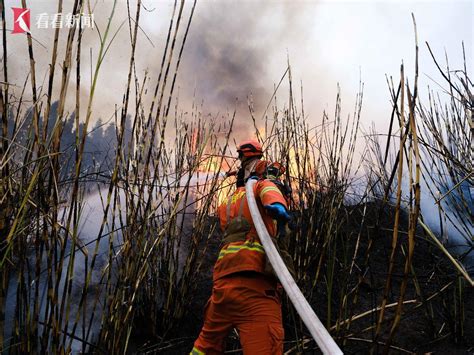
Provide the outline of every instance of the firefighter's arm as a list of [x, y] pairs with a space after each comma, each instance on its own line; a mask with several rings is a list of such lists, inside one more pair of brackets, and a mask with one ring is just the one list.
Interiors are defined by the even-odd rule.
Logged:
[[287, 223], [291, 218], [289, 214], [286, 200], [278, 187], [272, 182], [265, 179], [257, 188], [257, 193], [263, 206], [267, 212], [267, 214], [277, 221], [277, 234], [271, 237], [289, 271], [295, 279], [296, 275], [293, 259], [288, 251], [288, 240], [286, 230]]
[[279, 188], [272, 182], [267, 180], [263, 180], [257, 184], [256, 193], [259, 197], [262, 204], [270, 216], [278, 221], [282, 222], [286, 222], [290, 220], [290, 216], [288, 212], [287, 204], [285, 199]]

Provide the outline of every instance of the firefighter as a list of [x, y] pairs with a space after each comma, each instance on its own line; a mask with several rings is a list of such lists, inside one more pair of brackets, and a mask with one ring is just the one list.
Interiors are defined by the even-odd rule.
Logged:
[[286, 200], [278, 187], [268, 179], [263, 178], [266, 162], [261, 159], [263, 155], [262, 146], [256, 141], [244, 141], [237, 147], [241, 166], [237, 174], [237, 188], [224, 204], [219, 207], [219, 218], [224, 237], [217, 261], [214, 267], [212, 294], [206, 305], [204, 324], [191, 352], [192, 355], [213, 354], [224, 354], [226, 336], [234, 327], [238, 331], [242, 348], [245, 355], [282, 354], [284, 334], [281, 311], [280, 286], [275, 278], [267, 272], [265, 252], [252, 221], [245, 193], [245, 182], [250, 178], [259, 179], [253, 188], [259, 209], [269, 234], [275, 238], [277, 234], [277, 224], [286, 223], [290, 219]]

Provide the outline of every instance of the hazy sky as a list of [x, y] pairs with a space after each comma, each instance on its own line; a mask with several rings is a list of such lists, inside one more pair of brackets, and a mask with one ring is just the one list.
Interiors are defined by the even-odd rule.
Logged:
[[[409, 79], [414, 77], [414, 32], [411, 13], [416, 17], [420, 50], [420, 87], [437, 86], [429, 77], [440, 82], [440, 77], [428, 52], [425, 41], [429, 43], [440, 63], [445, 64], [444, 50], [448, 53], [451, 69], [462, 69], [462, 41], [465, 47], [468, 70], [472, 73], [473, 47], [473, 1], [434, 1], [198, 1], [179, 73], [179, 96], [184, 110], [188, 110], [194, 93], [199, 101], [204, 100], [205, 112], [222, 112], [234, 109], [236, 97], [241, 104], [237, 105], [240, 129], [244, 129], [249, 118], [246, 107], [247, 95], [252, 94], [256, 111], [261, 112], [266, 106], [275, 86], [285, 71], [288, 58], [291, 64], [294, 84], [304, 88], [305, 111], [315, 125], [321, 121], [323, 108], [333, 112], [337, 83], [341, 85], [344, 113], [352, 113], [360, 78], [364, 83], [363, 127], [368, 128], [373, 121], [378, 130], [385, 132], [390, 114], [390, 104], [385, 75], [392, 75], [398, 81], [400, 63], [404, 61]], [[149, 93], [156, 82], [173, 2], [167, 1], [143, 0], [144, 9], [141, 14], [141, 25], [148, 38], [141, 31], [136, 55], [138, 79], [142, 81], [146, 68], [151, 78]], [[124, 25], [110, 49], [101, 72], [94, 107], [95, 117], [109, 118], [113, 113], [114, 104], [120, 105], [127, 78], [130, 49], [127, 24]], [[52, 50], [53, 29], [37, 29], [34, 22], [39, 13], [56, 13], [57, 1], [31, 0], [26, 3], [31, 8], [32, 34], [37, 41], [34, 45], [38, 85], [44, 84]], [[29, 66], [25, 36], [20, 34], [7, 34], [8, 50], [9, 83], [21, 86], [29, 70]], [[90, 52], [95, 64], [99, 41], [97, 32], [91, 29], [86, 31], [82, 52], [84, 97], [89, 93]], [[102, 32], [112, 7], [113, 0], [97, 0], [94, 12], [95, 19]], [[116, 31], [127, 16], [125, 0], [119, 1], [111, 30]], [[6, 0], [7, 28], [12, 29], [12, 6], [21, 6], [21, 1]], [[72, 1], [65, 1], [63, 13], [71, 12]], [[282, 105], [287, 93], [284, 86], [278, 96]], [[62, 28], [60, 41], [65, 42], [68, 30]], [[186, 2], [185, 15], [189, 14], [192, 3]]]

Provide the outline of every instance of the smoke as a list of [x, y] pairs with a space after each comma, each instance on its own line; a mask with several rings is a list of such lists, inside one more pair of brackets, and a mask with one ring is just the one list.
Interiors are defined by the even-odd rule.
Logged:
[[245, 125], [251, 124], [248, 106], [248, 101], [252, 99], [255, 110], [261, 110], [271, 96], [271, 86], [266, 85], [268, 81], [268, 74], [264, 65], [268, 62], [269, 50], [257, 42], [259, 29], [258, 22], [260, 16], [232, 17], [227, 14], [234, 14], [239, 11], [247, 12], [240, 7], [249, 4], [225, 3], [227, 15], [223, 15], [223, 4], [213, 3], [204, 3], [202, 8], [196, 13], [196, 17], [186, 49], [183, 69], [180, 74], [180, 81], [185, 88], [196, 90], [204, 101], [204, 106], [210, 112], [224, 112], [237, 110], [237, 131], [243, 130]]
[[[303, 23], [307, 15], [302, 9], [287, 3], [251, 2], [226, 2], [206, 2], [200, 3], [192, 26], [192, 30], [186, 47], [182, 70], [180, 72], [180, 82], [187, 97], [192, 97], [194, 90], [203, 101], [205, 110], [209, 113], [219, 114], [236, 112], [235, 135], [240, 138], [248, 137], [253, 130], [249, 105], [253, 111], [258, 123], [272, 96], [274, 86], [279, 80], [287, 65], [286, 60], [289, 43], [301, 43], [294, 33], [304, 33]], [[284, 59], [275, 66], [275, 56]]]
[[[297, 52], [297, 48], [304, 48], [308, 45], [307, 29], [314, 15], [315, 3], [299, 6], [283, 2], [205, 2], [197, 4], [178, 74], [177, 89], [175, 93], [179, 94], [179, 107], [184, 111], [189, 111], [193, 103], [202, 106], [202, 114], [219, 117], [236, 112], [236, 135], [245, 136], [253, 131], [249, 108], [250, 102], [257, 117], [261, 117], [273, 93], [274, 84], [278, 82], [287, 65], [287, 56]], [[104, 60], [99, 76], [93, 107], [93, 122], [100, 118], [105, 122], [113, 116], [115, 105], [120, 107], [126, 86], [131, 50], [127, 3], [118, 1], [108, 38], [115, 36]], [[158, 77], [169, 24], [173, 10], [173, 2], [144, 1], [140, 17], [140, 29], [136, 52], [136, 71], [138, 82], [142, 82], [147, 71], [149, 79], [146, 84], [148, 91], [144, 98], [144, 107], [149, 107], [154, 86]], [[113, 5], [113, 1], [98, 1], [91, 4], [97, 29], [86, 29], [82, 41], [81, 64], [81, 115], [83, 119], [90, 91], [92, 74], [98, 55], [100, 40], [97, 28], [103, 36]], [[57, 4], [49, 1], [32, 1], [26, 5], [31, 8], [33, 44], [35, 53], [37, 85], [42, 95], [46, 92], [54, 37], [54, 29], [36, 29], [36, 18], [41, 13], [53, 14], [57, 12]], [[8, 50], [15, 55], [8, 58], [9, 81], [15, 85], [15, 91], [18, 96], [29, 73], [29, 62], [25, 35], [8, 35]], [[60, 34], [55, 86], [59, 91], [61, 69], [68, 29], [62, 28]], [[66, 107], [71, 112], [75, 107], [75, 67], [71, 75]], [[186, 2], [184, 9], [178, 41], [182, 38], [192, 3]], [[11, 28], [13, 17], [8, 8], [19, 5], [14, 0], [6, 3], [7, 27]], [[63, 7], [63, 14], [71, 12], [73, 0], [66, 0]], [[130, 4], [130, 16], [135, 17], [136, 3]], [[29, 81], [24, 95], [31, 96]], [[53, 95], [53, 99], [59, 97], [57, 90]]]
[[[251, 126], [248, 113], [247, 98], [252, 97], [257, 118], [261, 116], [269, 101], [275, 84], [279, 81], [286, 68], [288, 57], [291, 63], [295, 93], [299, 94], [299, 83], [304, 84], [305, 100], [305, 111], [316, 125], [320, 120], [323, 107], [331, 113], [336, 93], [336, 83], [340, 81], [344, 105], [351, 106], [358, 87], [360, 75], [365, 83], [364, 96], [364, 126], [375, 120], [378, 130], [384, 130], [390, 109], [385, 74], [397, 76], [400, 63], [403, 58], [407, 69], [413, 71], [414, 39], [411, 12], [416, 15], [420, 38], [420, 71], [420, 89], [430, 82], [427, 77], [437, 79], [439, 75], [423, 42], [428, 41], [436, 53], [454, 53], [456, 57], [449, 60], [453, 69], [462, 68], [459, 58], [460, 42], [464, 39], [467, 62], [472, 61], [471, 2], [456, 1], [456, 7], [449, 2], [421, 2], [400, 4], [391, 2], [357, 2], [221, 1], [198, 1], [181, 64], [178, 80], [180, 107], [188, 112], [193, 101], [202, 106], [205, 114], [220, 115], [237, 109], [238, 127]], [[127, 2], [118, 0], [109, 36], [116, 36], [104, 60], [98, 82], [93, 110], [93, 121], [101, 117], [104, 122], [112, 116], [116, 105], [120, 107], [126, 85], [131, 48], [129, 31]], [[151, 101], [152, 90], [158, 77], [169, 23], [174, 5], [174, 1], [143, 0], [136, 56], [136, 73], [141, 84], [147, 69], [149, 78], [145, 106]], [[26, 3], [31, 9], [32, 29], [38, 86], [45, 92], [53, 44], [54, 29], [35, 29], [36, 16], [41, 13], [54, 14], [57, 10], [57, 1], [31, 0]], [[12, 91], [20, 92], [29, 72], [29, 61], [25, 35], [7, 34], [9, 82], [13, 83]], [[81, 59], [82, 113], [85, 109], [91, 83], [90, 73], [97, 60], [100, 36], [97, 31], [88, 29], [84, 34]], [[113, 1], [96, 0], [91, 2], [97, 26], [103, 36]], [[68, 30], [64, 28], [60, 32], [58, 62], [55, 69], [60, 72]], [[19, 0], [6, 0], [6, 27], [12, 29], [13, 14], [10, 8], [21, 6]], [[74, 108], [74, 91], [75, 75], [72, 74], [67, 106], [70, 111]], [[183, 15], [181, 37], [193, 2], [187, 1]], [[64, 0], [63, 13], [71, 12], [73, 0]], [[130, 5], [130, 15], [134, 17], [137, 3], [132, 1]], [[281, 87], [281, 97], [286, 101], [287, 87]], [[55, 85], [59, 87], [61, 75], [57, 75]], [[29, 83], [25, 95], [31, 95]]]

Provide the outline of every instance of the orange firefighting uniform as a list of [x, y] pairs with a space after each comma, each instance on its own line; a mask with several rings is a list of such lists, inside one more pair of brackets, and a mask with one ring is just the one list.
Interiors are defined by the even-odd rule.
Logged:
[[[191, 353], [193, 355], [203, 355], [222, 354], [225, 348], [224, 343], [226, 336], [232, 328], [237, 328], [244, 355], [282, 354], [284, 333], [282, 325], [280, 296], [277, 290], [277, 282], [272, 278], [264, 274], [265, 264], [265, 253], [253, 224], [246, 197], [245, 187], [240, 187], [229, 197], [228, 201], [219, 207], [219, 215], [221, 227], [224, 232], [230, 220], [242, 216], [250, 223], [250, 230], [245, 236], [245, 240], [228, 243], [221, 248], [217, 261], [214, 267], [213, 278], [214, 283], [212, 294], [206, 305], [204, 325]], [[277, 233], [276, 222], [266, 212], [263, 206], [278, 202], [287, 207], [285, 199], [276, 185], [269, 180], [259, 180], [254, 186], [254, 191], [259, 209], [269, 234], [274, 238]]]

